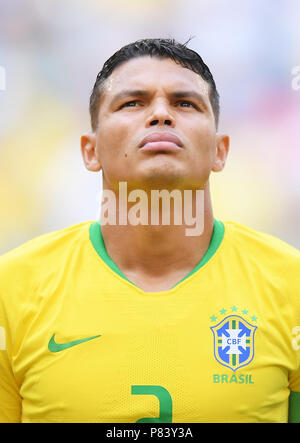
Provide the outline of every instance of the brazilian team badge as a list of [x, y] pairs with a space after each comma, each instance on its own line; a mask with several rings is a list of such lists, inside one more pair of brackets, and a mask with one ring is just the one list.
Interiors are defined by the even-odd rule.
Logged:
[[229, 315], [216, 325], [210, 328], [212, 330], [214, 337], [214, 354], [217, 361], [221, 364], [235, 371], [244, 366], [248, 365], [253, 360], [254, 354], [254, 337], [257, 327], [251, 324], [238, 315]]

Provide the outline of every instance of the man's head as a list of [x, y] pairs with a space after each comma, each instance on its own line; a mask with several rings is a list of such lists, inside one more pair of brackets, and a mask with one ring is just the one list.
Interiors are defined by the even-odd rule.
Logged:
[[92, 130], [96, 131], [98, 124], [98, 118], [100, 99], [102, 90], [102, 86], [116, 68], [123, 63], [137, 57], [147, 56], [156, 57], [160, 59], [170, 59], [182, 66], [193, 71], [198, 74], [210, 85], [209, 96], [214, 114], [217, 129], [218, 125], [220, 109], [219, 100], [219, 96], [214, 79], [208, 67], [204, 62], [198, 53], [190, 49], [186, 46], [188, 42], [184, 44], [180, 44], [173, 39], [143, 39], [127, 45], [121, 48], [104, 63], [102, 70], [98, 74], [90, 98], [90, 113]]
[[[139, 189], [180, 188], [191, 189], [204, 187], [211, 171], [219, 171], [223, 169], [229, 146], [229, 138], [216, 134], [219, 117], [219, 97], [212, 74], [199, 55], [185, 46], [169, 39], [149, 39], [135, 42], [122, 48], [107, 61], [98, 75], [90, 99], [92, 133], [82, 136], [81, 143], [83, 156], [87, 169], [94, 171], [103, 170], [103, 187], [117, 191], [119, 181], [126, 181], [130, 187]], [[144, 138], [151, 135], [156, 143], [151, 142], [142, 147]], [[161, 137], [173, 137], [177, 137], [177, 142], [163, 141]]]

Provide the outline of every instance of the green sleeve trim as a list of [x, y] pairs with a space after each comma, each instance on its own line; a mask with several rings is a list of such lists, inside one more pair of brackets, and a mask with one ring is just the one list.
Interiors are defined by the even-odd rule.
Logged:
[[[94, 248], [101, 259], [116, 273], [121, 277], [133, 284], [121, 271], [107, 253], [101, 231], [101, 227], [99, 222], [94, 222], [90, 227], [90, 240]], [[200, 261], [196, 267], [187, 275], [174, 286], [175, 287], [180, 283], [188, 278], [196, 272], [208, 262], [212, 257], [215, 253], [219, 247], [223, 239], [225, 230], [224, 225], [222, 222], [215, 219], [213, 231], [210, 243], [208, 248], [205, 254]]]
[[289, 412], [288, 423], [300, 423], [300, 392], [296, 392], [292, 391], [290, 392], [289, 403]]

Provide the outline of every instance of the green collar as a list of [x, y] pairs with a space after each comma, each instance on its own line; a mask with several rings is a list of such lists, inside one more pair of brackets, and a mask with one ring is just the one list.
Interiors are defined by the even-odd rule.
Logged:
[[[103, 239], [99, 222], [95, 222], [91, 224], [89, 232], [90, 232], [90, 240], [93, 246], [97, 253], [100, 257], [113, 271], [126, 280], [132, 284], [133, 284], [121, 271], [107, 253]], [[196, 267], [190, 272], [181, 280], [174, 286], [176, 286], [180, 283], [188, 278], [196, 272], [210, 260], [217, 250], [221, 243], [223, 239], [224, 233], [224, 225], [222, 222], [215, 219], [213, 231], [210, 243], [208, 248], [205, 254], [200, 261]]]

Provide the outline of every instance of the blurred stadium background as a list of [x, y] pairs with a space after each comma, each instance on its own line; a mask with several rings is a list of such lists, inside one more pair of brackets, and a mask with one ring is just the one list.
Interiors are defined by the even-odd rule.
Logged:
[[233, 220], [279, 237], [300, 249], [300, 92], [292, 89], [291, 69], [300, 64], [300, 0], [109, 0], [0, 0], [0, 65], [6, 69], [6, 89], [0, 92], [0, 254], [38, 235], [83, 221], [96, 219], [101, 191], [100, 175], [86, 171], [81, 158], [79, 141], [81, 133], [90, 129], [88, 109], [89, 96], [97, 74], [106, 59], [123, 45], [142, 38], [173, 37], [182, 42], [194, 36], [189, 46], [200, 54], [212, 70], [221, 98], [221, 130], [231, 135], [231, 151], [224, 172], [212, 175], [211, 186], [216, 218], [223, 220]]

